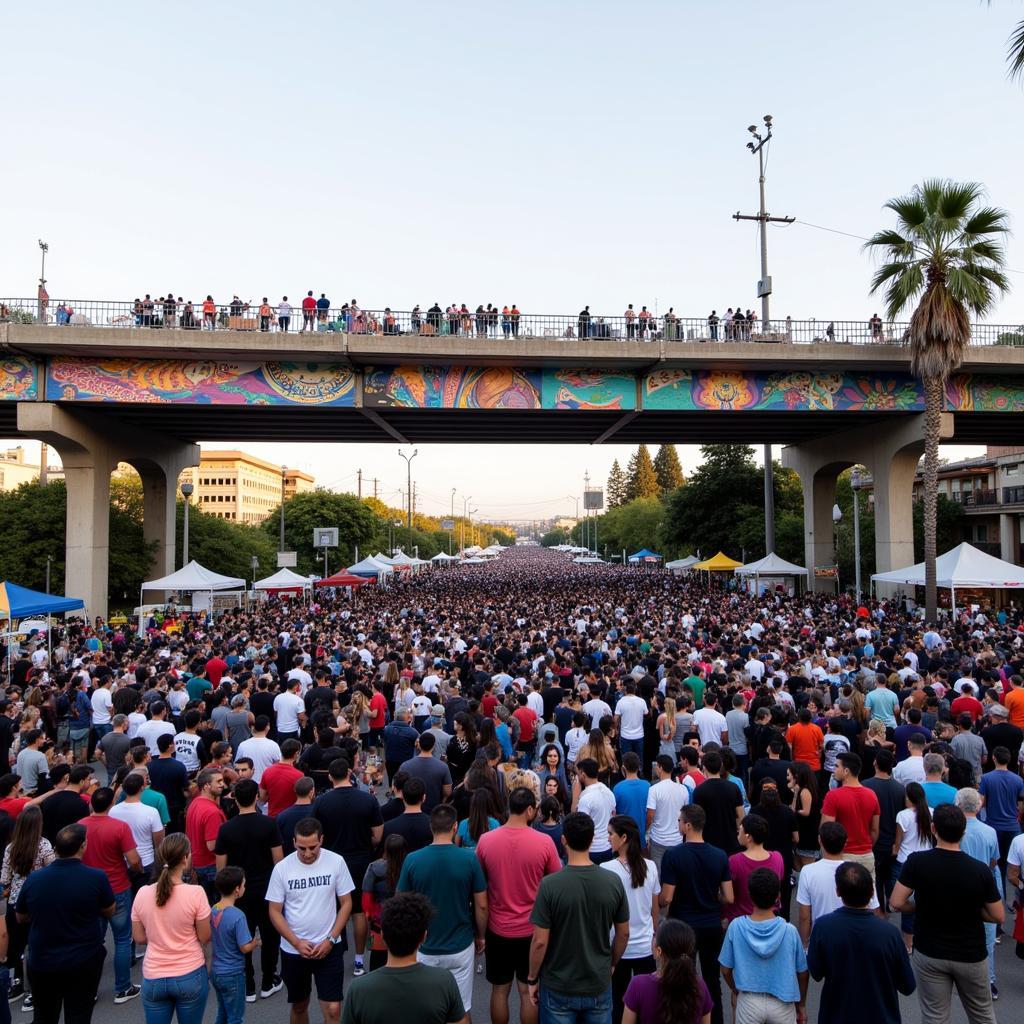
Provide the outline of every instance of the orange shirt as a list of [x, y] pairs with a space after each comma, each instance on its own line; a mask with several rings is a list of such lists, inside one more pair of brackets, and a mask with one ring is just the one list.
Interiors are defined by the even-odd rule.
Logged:
[[796, 723], [788, 728], [785, 738], [791, 747], [794, 760], [806, 762], [814, 770], [821, 770], [821, 753], [824, 737], [820, 728], [812, 722], [807, 724]]
[[1009, 713], [1009, 719], [1010, 723], [1020, 728], [1024, 728], [1024, 688], [1016, 688], [1009, 691], [1005, 696], [1003, 702]]

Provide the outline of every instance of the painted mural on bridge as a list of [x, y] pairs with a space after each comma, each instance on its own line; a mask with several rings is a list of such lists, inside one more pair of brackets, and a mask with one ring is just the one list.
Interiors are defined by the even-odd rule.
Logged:
[[28, 358], [12, 356], [0, 360], [0, 400], [16, 400], [29, 401], [39, 398], [37, 364]]
[[340, 364], [288, 362], [242, 363], [206, 361], [132, 359], [87, 360], [75, 358], [53, 357], [48, 364], [46, 379], [47, 400], [157, 404], [308, 405], [332, 407], [353, 407], [355, 403], [355, 378], [352, 369]]
[[[674, 411], [924, 411], [924, 397], [921, 381], [906, 374], [826, 373], [803, 371], [768, 374], [755, 372], [670, 370], [666, 369], [646, 375], [643, 382], [644, 409]], [[980, 376], [964, 374], [950, 378], [946, 390], [946, 409], [955, 412], [1024, 412], [1024, 380], [1017, 377]]]
[[570, 369], [524, 369], [496, 367], [431, 366], [419, 364], [366, 369], [364, 381], [364, 402], [367, 407], [387, 408], [458, 409], [502, 409], [631, 410], [636, 408], [636, 379], [630, 374]]

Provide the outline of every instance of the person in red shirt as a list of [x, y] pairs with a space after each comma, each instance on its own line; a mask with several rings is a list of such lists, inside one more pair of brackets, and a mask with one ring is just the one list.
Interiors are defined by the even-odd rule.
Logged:
[[108, 787], [101, 787], [93, 792], [91, 799], [92, 813], [80, 822], [86, 829], [87, 841], [82, 857], [82, 864], [104, 871], [109, 881], [115, 897], [115, 912], [110, 922], [114, 943], [114, 967], [115, 1001], [124, 1002], [138, 995], [141, 990], [131, 982], [132, 944], [131, 909], [132, 895], [128, 869], [140, 874], [143, 868], [130, 827], [123, 821], [111, 818], [108, 813], [114, 801], [114, 791]]
[[209, 898], [211, 905], [217, 901], [219, 894], [215, 887], [216, 863], [214, 851], [220, 826], [226, 821], [226, 816], [218, 804], [225, 787], [224, 779], [221, 770], [210, 767], [202, 770], [196, 778], [198, 794], [187, 807], [185, 819], [185, 832], [191, 844], [193, 869]]
[[950, 709], [952, 720], [956, 721], [959, 715], [963, 713], [969, 714], [973, 724], [984, 712], [984, 705], [974, 697], [975, 690], [973, 685], [969, 683], [964, 683], [962, 688], [961, 695], [951, 702]]
[[387, 712], [387, 701], [383, 694], [374, 682], [373, 687], [373, 694], [369, 703], [371, 715], [369, 722], [369, 746], [375, 750], [380, 746], [382, 732], [386, 724]]
[[316, 311], [316, 301], [313, 296], [313, 292], [309, 291], [302, 301], [303, 324], [302, 331], [304, 332], [307, 328], [311, 330], [315, 330]]
[[215, 690], [218, 687], [225, 672], [227, 672], [229, 667], [227, 663], [221, 656], [219, 649], [214, 651], [212, 657], [207, 661], [206, 666], [207, 677]]
[[824, 736], [821, 730], [812, 720], [812, 714], [809, 708], [802, 708], [798, 713], [798, 721], [787, 729], [785, 738], [791, 747], [794, 761], [804, 761], [816, 772], [821, 769], [821, 754], [824, 743]]
[[487, 682], [484, 686], [484, 693], [481, 699], [481, 713], [484, 718], [494, 718], [495, 710], [499, 702], [493, 691], [493, 682]]
[[0, 777], [0, 810], [6, 813], [13, 821], [27, 805], [40, 803], [53, 793], [61, 791], [64, 787], [56, 787], [34, 798], [26, 797], [22, 795], [21, 779], [15, 774], [11, 773]]
[[267, 804], [268, 817], [274, 818], [295, 803], [296, 797], [294, 786], [296, 781], [303, 777], [303, 772], [295, 767], [295, 762], [301, 750], [301, 743], [291, 737], [281, 743], [281, 760], [267, 767], [263, 772], [260, 782], [260, 799]]
[[821, 822], [838, 821], [846, 829], [848, 838], [844, 851], [844, 859], [859, 863], [866, 867], [874, 879], [874, 862], [873, 847], [879, 835], [880, 805], [875, 792], [862, 785], [859, 780], [862, 764], [860, 756], [851, 752], [844, 752], [837, 755], [837, 763], [833, 775], [840, 787], [830, 790], [823, 800]]
[[513, 717], [520, 723], [520, 733], [517, 747], [519, 754], [518, 765], [522, 768], [529, 768], [531, 763], [535, 745], [537, 714], [528, 706], [526, 694], [521, 693], [516, 696], [519, 705], [513, 713]]

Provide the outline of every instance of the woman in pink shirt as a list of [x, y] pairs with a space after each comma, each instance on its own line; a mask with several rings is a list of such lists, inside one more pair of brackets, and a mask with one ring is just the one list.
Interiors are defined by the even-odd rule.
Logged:
[[729, 866], [734, 888], [734, 902], [723, 909], [730, 920], [751, 914], [753, 910], [753, 904], [749, 893], [748, 880], [756, 869], [768, 868], [782, 880], [784, 871], [783, 856], [777, 851], [768, 851], [765, 846], [769, 838], [769, 824], [764, 818], [756, 814], [748, 814], [743, 819], [738, 830], [738, 839], [744, 849], [729, 857]]
[[183, 876], [191, 864], [191, 845], [185, 834], [173, 834], [164, 839], [157, 853], [158, 882], [143, 887], [136, 896], [132, 910], [133, 940], [147, 945], [143, 968], [142, 998], [147, 1024], [168, 1024], [176, 1013], [179, 1024], [202, 1024], [208, 992], [208, 979], [203, 947], [211, 939], [210, 908], [203, 887], [184, 883]]

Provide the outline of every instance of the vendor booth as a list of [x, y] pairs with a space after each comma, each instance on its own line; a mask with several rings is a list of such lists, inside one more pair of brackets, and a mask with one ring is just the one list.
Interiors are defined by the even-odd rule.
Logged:
[[806, 568], [784, 560], [773, 552], [761, 559], [734, 568], [735, 575], [742, 577], [749, 586], [750, 592], [756, 595], [774, 591], [781, 586], [791, 595], [795, 592], [797, 582], [802, 579], [806, 582], [809, 573]]
[[[230, 597], [237, 597], [240, 604], [247, 582], [240, 578], [230, 577], [213, 572], [193, 560], [181, 569], [164, 577], [143, 583], [140, 588], [140, 610], [143, 605], [143, 595], [147, 591], [187, 592], [193, 594], [192, 611], [215, 610], [213, 596], [215, 592], [231, 592]], [[144, 616], [140, 611], [139, 620], [139, 636], [145, 635]]]

